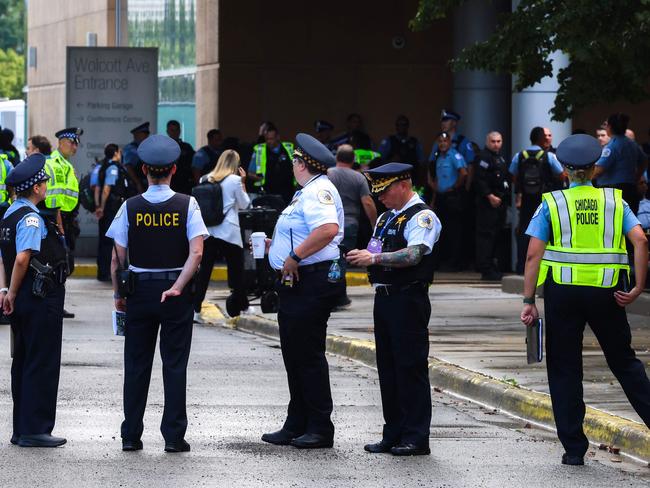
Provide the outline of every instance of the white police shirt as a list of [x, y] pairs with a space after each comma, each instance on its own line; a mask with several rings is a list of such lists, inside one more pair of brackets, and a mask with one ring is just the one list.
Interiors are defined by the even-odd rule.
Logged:
[[[442, 227], [438, 218], [432, 210], [428, 209], [424, 209], [413, 216], [406, 224], [404, 231], [404, 237], [407, 242], [407, 247], [424, 244], [427, 248], [426, 256], [431, 253], [436, 242], [438, 241]], [[389, 211], [393, 214], [388, 218], [390, 219], [403, 212], [414, 205], [424, 203], [418, 194], [414, 193], [410, 200], [406, 204], [403, 208]]]
[[[128, 217], [126, 209], [126, 202], [124, 202], [118, 211], [105, 236], [113, 239], [117, 245], [128, 248], [128, 232], [129, 226]], [[186, 233], [188, 241], [198, 236], [203, 236], [204, 240], [209, 234], [205, 225], [197, 201], [191, 196], [188, 209], [187, 226]], [[176, 193], [170, 189], [169, 185], [150, 185], [147, 190], [142, 196], [150, 203], [160, 203], [166, 201]], [[129, 269], [135, 272], [149, 272], [172, 271], [180, 270], [183, 268], [159, 269], [145, 269], [129, 265]]]
[[339, 228], [336, 237], [322, 249], [315, 253], [301, 260], [299, 266], [307, 265], [325, 261], [338, 259], [341, 255], [338, 246], [343, 239], [344, 215], [341, 199], [338, 192], [326, 175], [313, 176], [300, 191], [296, 192], [290, 204], [282, 212], [276, 225], [269, 253], [269, 260], [272, 267], [277, 270], [281, 269], [291, 250], [295, 250], [307, 237], [313, 230], [325, 224], [337, 224]]

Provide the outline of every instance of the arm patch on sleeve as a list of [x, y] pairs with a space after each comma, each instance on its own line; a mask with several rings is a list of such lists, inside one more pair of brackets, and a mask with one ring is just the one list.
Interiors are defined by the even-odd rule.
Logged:
[[40, 221], [38, 217], [36, 216], [27, 216], [25, 219], [25, 226], [39, 228], [40, 226]]
[[334, 205], [334, 199], [332, 195], [328, 190], [323, 189], [318, 192], [317, 197], [320, 203], [328, 205]]

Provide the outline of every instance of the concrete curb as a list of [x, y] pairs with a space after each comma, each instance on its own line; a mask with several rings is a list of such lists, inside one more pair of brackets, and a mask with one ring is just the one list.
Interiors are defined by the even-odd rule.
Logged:
[[[432, 385], [473, 401], [493, 407], [515, 416], [541, 424], [554, 430], [552, 407], [549, 395], [513, 385], [431, 357], [429, 364], [429, 374]], [[650, 462], [650, 431], [642, 424], [613, 415], [587, 406], [584, 427], [585, 432], [591, 441], [619, 447], [623, 452]], [[374, 341], [357, 339], [333, 335], [327, 335], [327, 351], [372, 366], [376, 366]], [[279, 330], [277, 322], [262, 317], [246, 315], [227, 320], [223, 318], [223, 324], [239, 330], [274, 339], [279, 339]]]

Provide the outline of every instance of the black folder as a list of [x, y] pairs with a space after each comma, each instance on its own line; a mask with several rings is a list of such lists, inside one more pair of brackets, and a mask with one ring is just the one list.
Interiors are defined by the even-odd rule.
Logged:
[[527, 360], [528, 364], [531, 364], [541, 362], [543, 358], [543, 318], [538, 318], [532, 325], [526, 327]]

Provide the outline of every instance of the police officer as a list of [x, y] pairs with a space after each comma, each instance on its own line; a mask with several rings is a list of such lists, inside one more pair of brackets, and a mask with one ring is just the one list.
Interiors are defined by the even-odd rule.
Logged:
[[429, 183], [434, 192], [432, 203], [438, 211], [445, 230], [442, 239], [440, 257], [443, 268], [458, 271], [464, 267], [462, 247], [462, 235], [463, 193], [464, 183], [468, 173], [466, 161], [458, 151], [452, 147], [452, 137], [450, 133], [440, 132], [436, 146], [438, 150], [429, 164]]
[[619, 381], [628, 399], [645, 424], [650, 427], [650, 384], [642, 362], [637, 359], [631, 345], [631, 333], [624, 306], [633, 302], [641, 293], [644, 286], [638, 285], [628, 291], [628, 261], [625, 236], [632, 242], [634, 249], [634, 267], [639, 283], [645, 283], [648, 259], [648, 244], [642, 228], [618, 189], [592, 187], [593, 166], [601, 154], [601, 148], [596, 138], [582, 134], [568, 137], [557, 148], [557, 157], [569, 171], [572, 188], [545, 194], [527, 230], [530, 237], [524, 281], [524, 304], [520, 319], [529, 327], [539, 316], [535, 303], [536, 285], [544, 284], [547, 366], [550, 392], [558, 435], [566, 452], [561, 459], [563, 464], [582, 465], [589, 445], [582, 428], [585, 410], [582, 394], [582, 342], [585, 323], [589, 324], [602, 348], [610, 368]]
[[139, 157], [137, 151], [139, 146], [150, 134], [150, 122], [147, 121], [134, 128], [130, 131], [133, 137], [133, 141], [123, 147], [123, 151], [124, 165], [132, 181], [135, 183], [138, 193], [142, 193], [146, 190], [147, 179], [142, 170], [142, 162]]
[[13, 130], [5, 128], [0, 131], [0, 152], [6, 155], [9, 160], [13, 165], [17, 165], [20, 161], [20, 154], [17, 148], [13, 145], [14, 135]]
[[194, 155], [192, 159], [192, 171], [194, 184], [198, 184], [201, 177], [211, 172], [215, 167], [220, 156], [224, 150], [223, 144], [224, 140], [222, 132], [218, 129], [212, 129], [207, 132], [207, 144], [199, 149]]
[[423, 197], [427, 180], [427, 174], [423, 149], [421, 143], [416, 137], [409, 135], [410, 121], [405, 115], [400, 115], [396, 118], [395, 125], [395, 133], [383, 139], [380, 144], [378, 151], [381, 155], [384, 161], [390, 161], [399, 162], [412, 165], [414, 169], [413, 175], [414, 179], [414, 190]]
[[389, 163], [366, 173], [371, 181], [371, 190], [389, 210], [380, 216], [367, 249], [349, 251], [347, 260], [354, 265], [368, 267], [369, 279], [375, 289], [375, 297], [373, 314], [378, 370], [385, 423], [382, 438], [378, 443], [365, 445], [364, 450], [373, 453], [389, 452], [398, 456], [430, 454], [429, 435], [431, 416], [431, 402], [428, 372], [428, 353], [429, 349], [428, 326], [431, 310], [428, 288], [433, 278], [433, 260], [431, 252], [440, 234], [441, 226], [436, 216], [412, 190], [411, 166], [399, 163]]
[[334, 129], [334, 125], [324, 120], [318, 120], [314, 122], [314, 127], [316, 135], [315, 137], [324, 145], [334, 154], [336, 153], [337, 147], [332, 140], [332, 133]]
[[[451, 139], [451, 147], [461, 154], [468, 165], [472, 164], [476, 156], [474, 144], [462, 134], [457, 131], [457, 127], [458, 123], [461, 119], [461, 115], [449, 109], [442, 109], [441, 114], [440, 123], [441, 131], [450, 135]], [[438, 151], [438, 144], [434, 143], [429, 159], [429, 161], [435, 160], [435, 156]]]
[[528, 245], [528, 237], [525, 232], [533, 214], [541, 201], [542, 193], [562, 186], [561, 181], [565, 179], [564, 171], [556, 156], [553, 152], [548, 151], [549, 146], [544, 128], [538, 126], [532, 129], [529, 137], [531, 145], [513, 156], [509, 169], [515, 185], [516, 201], [516, 206], [519, 210], [518, 236], [517, 243], [518, 250], [517, 273], [522, 274], [524, 270], [526, 252]]
[[[11, 443], [26, 447], [57, 447], [66, 443], [66, 439], [52, 436], [55, 420], [57, 394], [60, 371], [64, 290], [63, 286], [66, 276], [65, 250], [60, 236], [55, 225], [39, 215], [37, 204], [45, 199], [48, 176], [44, 170], [45, 158], [42, 154], [32, 154], [21, 163], [7, 176], [7, 182], [16, 191], [17, 199], [7, 211], [0, 225], [0, 246], [4, 268], [0, 276], [0, 299], [4, 311], [10, 318], [14, 343], [12, 368], [13, 428]], [[5, 278], [10, 282], [7, 290]]]
[[500, 280], [502, 276], [495, 263], [497, 251], [496, 246], [505, 223], [506, 214], [510, 201], [510, 188], [507, 164], [501, 153], [501, 149], [503, 141], [500, 132], [490, 132], [486, 137], [486, 144], [484, 149], [479, 153], [474, 182], [476, 195], [476, 268], [482, 274], [481, 279], [490, 281], [495, 280]]
[[637, 189], [637, 185], [647, 166], [648, 160], [646, 155], [635, 141], [625, 136], [630, 117], [622, 113], [617, 113], [609, 116], [604, 126], [611, 139], [605, 146], [594, 170], [594, 178], [598, 186], [622, 189], [624, 199], [628, 202], [633, 212], [637, 214], [640, 198]]
[[[58, 140], [58, 147], [48, 157], [46, 163], [46, 171], [50, 177], [47, 195], [44, 204], [46, 209], [43, 213], [49, 218], [55, 221], [64, 235], [68, 253], [68, 264], [70, 274], [74, 269], [74, 252], [76, 245], [76, 240], [80, 232], [77, 220], [79, 201], [79, 184], [70, 158], [76, 154], [80, 141], [79, 137], [84, 133], [82, 128], [72, 127], [58, 131], [55, 135]], [[64, 310], [64, 318], [74, 318], [75, 314]]]
[[290, 398], [286, 420], [279, 431], [262, 435], [262, 440], [277, 445], [292, 445], [298, 448], [327, 448], [333, 446], [334, 427], [330, 418], [333, 406], [329, 381], [328, 365], [325, 354], [327, 321], [334, 306], [342, 291], [342, 277], [338, 275], [339, 244], [343, 236], [343, 208], [338, 192], [326, 175], [328, 168], [334, 166], [335, 160], [330, 151], [312, 136], [300, 133], [296, 137], [296, 147], [293, 157], [293, 174], [301, 187], [279, 217], [269, 249], [269, 261], [272, 267], [280, 272], [278, 319], [282, 353], [288, 379]]
[[[152, 135], [139, 145], [137, 152], [150, 185], [145, 193], [128, 199], [120, 208], [106, 235], [114, 239], [115, 247], [111, 269], [113, 276], [116, 309], [126, 312], [125, 340], [124, 419], [121, 429], [123, 451], [142, 450], [143, 419], [159, 327], [165, 401], [161, 427], [166, 452], [181, 452], [191, 450], [184, 438], [187, 427], [186, 401], [186, 372], [192, 336], [192, 301], [191, 282], [201, 260], [204, 238], [208, 235], [197, 202], [193, 197], [173, 192], [169, 186], [180, 150], [175, 140], [163, 135]], [[127, 247], [131, 277], [127, 280], [132, 286], [118, 288], [118, 269], [125, 266]]]
[[192, 173], [192, 162], [195, 152], [193, 147], [188, 143], [181, 139], [181, 124], [176, 120], [168, 120], [166, 127], [167, 135], [178, 143], [181, 150], [180, 156], [176, 162], [177, 169], [172, 179], [171, 186], [172, 190], [179, 193], [191, 194], [191, 190], [194, 185], [194, 181]]
[[253, 153], [248, 170], [248, 177], [252, 180], [257, 191], [263, 190], [267, 194], [281, 195], [286, 205], [290, 201], [295, 189], [292, 172], [293, 143], [287, 142], [281, 142], [277, 128], [271, 125], [264, 134], [265, 142], [254, 146]]

